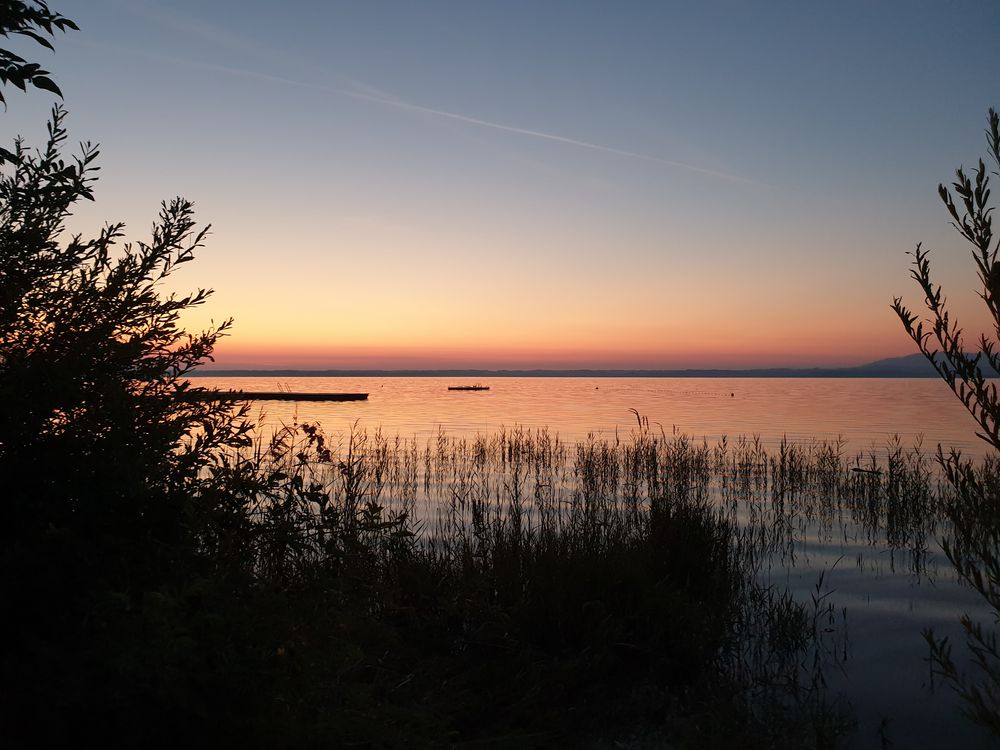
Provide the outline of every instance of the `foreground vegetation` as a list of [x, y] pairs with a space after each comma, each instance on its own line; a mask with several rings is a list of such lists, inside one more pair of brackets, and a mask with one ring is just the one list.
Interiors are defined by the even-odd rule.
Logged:
[[212, 509], [187, 556], [175, 555], [170, 578], [152, 589], [93, 591], [76, 632], [27, 632], [15, 657], [21, 687], [14, 700], [18, 725], [49, 742], [67, 741], [88, 726], [125, 741], [185, 741], [297, 746], [303, 744], [549, 746], [563, 743], [599, 747], [627, 740], [633, 746], [834, 747], [850, 726], [845, 711], [824, 692], [824, 670], [835, 667], [839, 614], [819, 596], [807, 607], [762, 584], [762, 570], [790, 555], [806, 530], [835, 533], [848, 526], [897, 550], [917, 566], [944, 500], [929, 457], [897, 448], [881, 459], [844, 456], [839, 445], [783, 446], [770, 453], [753, 439], [710, 445], [639, 429], [625, 441], [566, 444], [547, 433], [516, 430], [468, 439], [439, 438], [425, 445], [362, 431], [329, 443], [317, 427], [306, 425], [281, 429], [266, 443], [217, 452], [204, 468], [194, 505]]

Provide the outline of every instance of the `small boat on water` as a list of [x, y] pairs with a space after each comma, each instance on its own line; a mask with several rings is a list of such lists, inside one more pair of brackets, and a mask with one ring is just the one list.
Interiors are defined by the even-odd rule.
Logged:
[[473, 385], [453, 386], [448, 387], [449, 391], [489, 391], [491, 387], [478, 384]]

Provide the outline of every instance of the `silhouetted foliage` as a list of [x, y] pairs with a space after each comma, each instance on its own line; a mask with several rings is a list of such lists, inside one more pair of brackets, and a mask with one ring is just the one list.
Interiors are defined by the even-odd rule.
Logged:
[[[93, 239], [60, 236], [74, 201], [91, 197], [97, 149], [85, 144], [79, 157], [67, 163], [59, 151], [66, 137], [63, 111], [55, 109], [49, 129], [49, 142], [44, 151], [33, 153], [17, 142], [14, 163], [0, 178], [0, 394], [6, 406], [0, 418], [0, 455], [13, 496], [26, 498], [12, 507], [15, 528], [69, 524], [76, 528], [101, 528], [109, 515], [141, 517], [150, 512], [148, 492], [155, 487], [167, 492], [194, 478], [210, 452], [233, 437], [222, 429], [231, 422], [228, 411], [215, 402], [185, 398], [189, 370], [210, 356], [217, 339], [231, 323], [192, 336], [177, 324], [181, 313], [204, 302], [211, 292], [201, 289], [185, 296], [161, 295], [160, 287], [175, 267], [192, 259], [208, 230], [195, 231], [191, 204], [179, 198], [163, 205], [149, 242], [122, 243], [123, 224], [109, 224]], [[58, 456], [65, 477], [32, 464]], [[197, 432], [199, 437], [174, 451], [183, 436]], [[102, 502], [87, 500], [80, 487]]]
[[[103, 625], [94, 607], [97, 599], [136, 603], [150, 592], [190, 575], [203, 532], [200, 485], [218, 450], [246, 444], [248, 428], [240, 412], [218, 402], [191, 397], [186, 374], [207, 356], [230, 323], [190, 336], [179, 327], [179, 315], [208, 298], [207, 289], [181, 296], [160, 292], [163, 284], [175, 267], [190, 260], [208, 231], [195, 229], [191, 204], [179, 198], [163, 205], [148, 242], [122, 243], [123, 225], [109, 224], [95, 238], [63, 237], [65, 222], [77, 200], [91, 199], [97, 149], [85, 143], [76, 159], [63, 159], [64, 112], [54, 109], [46, 148], [34, 153], [18, 140], [0, 177], [0, 464], [4, 521], [0, 526], [0, 557], [8, 583], [5, 602], [20, 648], [5, 651], [4, 674], [25, 676], [41, 668], [54, 685], [35, 684], [38, 694], [5, 680], [3, 703], [22, 707], [34, 699], [51, 704], [69, 682], [95, 676], [81, 665], [87, 649], [66, 650], [66, 644], [92, 643]], [[44, 670], [56, 653], [64, 660]]]
[[[7, 37], [14, 35], [30, 39], [51, 50], [52, 44], [47, 37], [54, 38], [56, 31], [78, 30], [78, 26], [71, 20], [50, 10], [46, 1], [23, 2], [19, 0], [0, 0], [0, 35]], [[38, 64], [29, 62], [9, 49], [0, 48], [0, 84], [11, 84], [25, 92], [29, 84], [37, 88], [49, 91], [61, 97], [61, 91], [50, 77], [50, 73]], [[0, 103], [5, 103], [4, 93], [0, 89]], [[0, 157], [10, 158], [8, 152], [0, 151]]]
[[[951, 189], [939, 184], [939, 194], [959, 234], [973, 246], [973, 257], [979, 281], [979, 295], [988, 309], [993, 329], [992, 336], [982, 333], [978, 341], [979, 352], [968, 354], [960, 325], [950, 316], [941, 287], [933, 283], [928, 252], [918, 245], [915, 251], [911, 275], [921, 289], [929, 316], [922, 320], [896, 298], [892, 305], [904, 328], [979, 425], [978, 435], [1000, 453], [1000, 400], [994, 375], [1000, 371], [1000, 244], [993, 239], [990, 174], [998, 175], [980, 159], [971, 174], [959, 167]], [[939, 457], [949, 480], [959, 492], [947, 512], [954, 531], [943, 543], [946, 554], [964, 580], [980, 594], [1000, 619], [1000, 458], [996, 453], [978, 467], [953, 450], [947, 456], [939, 447]], [[970, 678], [955, 665], [947, 638], [939, 640], [927, 632], [934, 667], [962, 697], [968, 715], [1000, 738], [1000, 645], [997, 634], [966, 616], [961, 619], [967, 643], [978, 677]], [[1000, 167], [1000, 115], [990, 108], [986, 133], [989, 158]]]

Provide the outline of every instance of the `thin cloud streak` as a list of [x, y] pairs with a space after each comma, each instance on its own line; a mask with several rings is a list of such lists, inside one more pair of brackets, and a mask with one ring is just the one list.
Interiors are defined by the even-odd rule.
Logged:
[[229, 69], [233, 73], [240, 72], [251, 75], [262, 75], [293, 85], [397, 108], [408, 111], [421, 113], [509, 133], [551, 141], [615, 155], [688, 170], [729, 181], [757, 185], [762, 184], [741, 176], [701, 167], [687, 163], [572, 138], [556, 134], [499, 123], [454, 112], [424, 106], [393, 97], [299, 81], [295, 81], [247, 70]]
[[730, 181], [752, 184], [761, 184], [744, 177], [709, 169], [686, 163], [655, 156], [594, 143], [546, 132], [507, 125], [444, 110], [436, 109], [403, 101], [366, 94], [359, 92], [310, 84], [305, 84], [315, 88], [359, 99], [387, 105], [411, 111], [415, 111], [492, 129], [556, 142], [616, 155], [684, 169]]
[[[308, 82], [248, 69], [190, 60], [138, 50], [128, 50], [132, 53], [167, 62], [271, 82], [354, 99], [451, 120], [508, 133], [564, 144], [595, 151], [686, 170], [731, 182], [767, 187], [764, 183], [746, 177], [652, 155], [613, 147], [547, 132], [504, 124], [449, 111], [424, 106], [379, 93], [368, 93], [352, 89]], [[86, 46], [99, 46], [90, 41]], [[363, 86], [371, 91], [375, 90], [368, 86]]]

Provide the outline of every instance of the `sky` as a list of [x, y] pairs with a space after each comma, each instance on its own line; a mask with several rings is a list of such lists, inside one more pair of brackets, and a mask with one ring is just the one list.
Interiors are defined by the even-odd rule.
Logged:
[[[949, 224], [936, 186], [984, 154], [986, 111], [1000, 105], [997, 81], [1000, 2], [972, 1], [716, 2], [428, 2], [52, 0], [49, 6], [76, 21], [81, 30], [57, 37], [54, 52], [12, 44], [49, 70], [64, 92], [71, 140], [101, 144], [96, 202], [78, 208], [67, 229], [90, 236], [110, 221], [125, 221], [130, 239], [147, 239], [161, 201], [180, 195], [195, 202], [198, 221], [213, 226], [205, 248], [171, 279], [171, 289], [214, 288], [210, 301], [184, 318], [190, 330], [234, 317], [233, 333], [218, 344], [215, 367], [335, 369], [454, 368], [673, 368], [850, 365], [915, 351], [888, 305], [895, 295], [920, 305], [905, 254], [923, 241], [957, 318], [973, 333], [985, 327], [969, 251]], [[41, 146], [52, 95], [10, 91], [1, 136]]]

